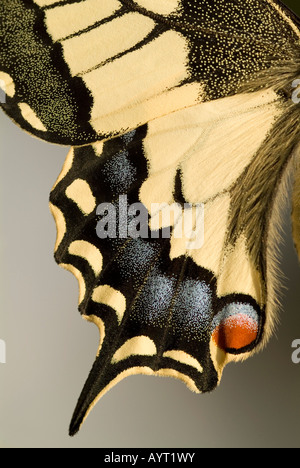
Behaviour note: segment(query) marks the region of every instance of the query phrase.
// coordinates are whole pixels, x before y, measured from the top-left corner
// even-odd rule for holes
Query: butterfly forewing
[[[150,2],[135,2],[128,0],[86,0],[78,1],[6,0],[1,2],[0,49],[0,77],[8,94],[3,109],[25,130],[51,142],[73,145],[84,144],[124,133],[163,115],[194,105],[205,100],[215,99],[236,93],[241,83],[250,80],[256,73],[269,68],[272,62],[293,59],[298,30],[289,13],[274,2],[264,1],[238,2],[185,0],[154,3],[152,9],[147,7]]]

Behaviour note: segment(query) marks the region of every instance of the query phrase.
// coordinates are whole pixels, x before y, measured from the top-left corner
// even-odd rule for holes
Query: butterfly
[[[0,84],[6,95],[2,107],[9,117],[25,131],[48,142],[72,147],[50,195],[50,206],[57,228],[55,259],[60,266],[73,273],[79,283],[79,310],[84,318],[99,327],[100,341],[96,359],[79,398],[70,426],[69,435],[76,435],[94,405],[104,394],[125,377],[136,374],[156,375],[178,378],[196,393],[210,392],[219,384],[224,368],[228,363],[246,359],[264,347],[274,331],[278,315],[278,280],[276,258],[281,209],[286,199],[288,181],[292,178],[294,184],[292,221],[295,247],[300,257],[300,160],[298,151],[300,99],[300,20],[282,2],[271,0],[100,0],[2,0],[0,7]]]

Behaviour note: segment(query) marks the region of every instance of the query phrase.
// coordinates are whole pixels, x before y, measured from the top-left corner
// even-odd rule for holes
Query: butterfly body
[[[278,1],[236,1],[138,0],[102,1],[4,0],[0,6],[3,23],[0,27],[0,77],[7,88],[7,102],[1,106],[23,129],[50,142],[72,146],[62,171],[51,193],[50,204],[58,232],[55,251],[56,262],[73,273],[79,281],[79,309],[84,318],[96,324],[100,332],[99,351],[74,413],[70,433],[75,434],[93,406],[110,388],[125,377],[136,373],[176,377],[196,392],[209,392],[218,385],[225,365],[231,361],[245,359],[264,346],[273,332],[277,317],[276,248],[281,206],[284,202],[288,177],[294,177],[292,220],[295,243],[299,253],[299,152],[299,109],[293,85],[300,75],[300,35],[298,18]]]

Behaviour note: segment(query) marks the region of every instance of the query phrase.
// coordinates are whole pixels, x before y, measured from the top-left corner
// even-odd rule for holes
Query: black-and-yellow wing
[[[69,145],[81,145],[127,132],[154,119],[200,102],[236,93],[241,83],[249,81],[255,73],[265,70],[283,60],[294,61],[299,34],[295,17],[278,2],[268,1],[229,2],[225,1],[171,0],[166,1],[98,0],[3,0],[0,5],[1,25],[0,78],[5,85],[7,101],[3,108],[14,121],[28,132],[51,142]]]
[[[278,284],[276,280],[276,248],[281,207],[286,197],[286,180],[294,175],[293,214],[294,238],[299,253],[299,155],[296,151],[299,139],[299,103],[294,101],[292,84],[300,76],[300,42],[299,19],[279,2],[272,1],[104,0],[61,1],[47,0],[4,0],[0,6],[0,79],[7,95],[3,108],[22,128],[45,140],[73,146],[51,194],[51,209],[57,224],[56,261],[75,275],[79,282],[79,308],[84,318],[96,324],[100,331],[99,351],[73,416],[69,433],[74,434],[96,401],[108,390],[126,376],[138,373],[176,377],[185,382],[194,392],[208,392],[217,386],[226,363],[248,357],[267,342],[276,322]]]

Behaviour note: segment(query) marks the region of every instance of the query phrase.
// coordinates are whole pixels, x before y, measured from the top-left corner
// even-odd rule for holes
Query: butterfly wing
[[[4,0],[0,6],[0,13],[3,20],[0,26],[0,78],[4,84],[8,101],[2,106],[10,117],[26,130],[43,139],[56,143],[71,145],[85,144],[133,129],[152,118],[195,103],[201,94],[201,87],[192,77],[188,70],[188,52],[186,39],[162,23],[159,17],[146,15],[137,11],[135,4],[121,2],[117,0],[88,0],[80,1]]]
[[[161,375],[179,378],[194,392],[209,392],[219,383],[225,364],[233,360],[245,359],[266,342],[272,331],[275,322],[273,255],[276,227],[274,216],[281,201],[280,195],[292,166],[292,150],[296,142],[294,133],[282,147],[280,136],[284,125],[291,125],[285,103],[273,90],[225,98],[192,107],[154,121],[128,134],[110,141],[72,150],[62,173],[51,195],[52,211],[56,220],[58,232],[56,261],[76,275],[80,286],[79,308],[84,317],[99,326],[100,344],[95,363],[81,395],[71,424],[70,433],[75,433],[94,404],[114,385],[128,375],[138,374]],[[264,171],[271,157],[274,175],[266,182]],[[260,214],[251,213],[249,203],[254,203]],[[262,206],[252,198],[258,196],[264,199]],[[261,223],[253,237],[253,223]]]
[[[219,98],[236,92],[240,84],[259,71],[269,68],[272,61],[294,58],[294,45],[299,37],[292,15],[276,1],[230,2],[185,1],[175,0],[158,2],[123,0],[83,0],[79,1],[21,0],[3,0],[0,6],[0,78],[7,95],[3,108],[14,121],[27,131],[50,142],[77,146],[125,133],[160,116],[194,105],[201,101]]]
[[[0,76],[8,97],[3,109],[24,129],[48,141],[74,145],[51,195],[51,208],[57,224],[56,261],[77,276],[80,285],[79,308],[84,317],[98,325],[100,332],[99,352],[75,411],[70,430],[74,435],[94,404],[109,388],[128,375],[139,373],[173,376],[182,380],[195,392],[208,392],[218,384],[225,364],[232,360],[244,359],[266,342],[274,327],[277,286],[273,269],[279,209],[284,197],[285,180],[292,169],[292,155],[298,141],[299,108],[290,98],[290,85],[300,72],[299,31],[298,20],[278,1],[235,2],[119,0],[103,1],[95,7],[95,1],[5,0],[0,6],[2,22],[0,26]],[[175,209],[168,219],[165,209],[171,206]],[[294,213],[299,205],[295,190]],[[142,213],[137,222],[136,209]]]

